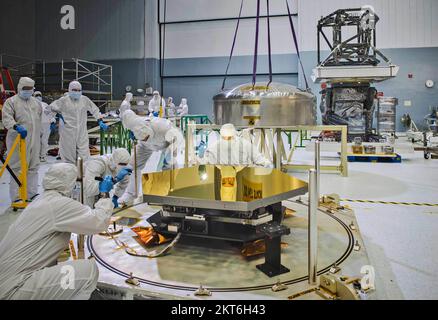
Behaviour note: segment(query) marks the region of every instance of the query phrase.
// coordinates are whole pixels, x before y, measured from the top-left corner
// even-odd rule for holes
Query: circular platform
[[[195,291],[201,284],[213,292],[232,292],[253,291],[269,289],[279,280],[285,284],[290,285],[304,281],[308,278],[307,269],[307,206],[285,202],[296,211],[295,215],[284,220],[284,224],[291,228],[291,235],[282,237],[282,241],[289,245],[282,250],[282,264],[292,271],[274,278],[270,278],[257,269],[256,265],[264,262],[263,256],[252,258],[245,258],[240,253],[240,247],[235,244],[223,241],[217,241],[186,237],[180,240],[167,256],[152,259],[130,256],[122,249],[118,248],[113,240],[100,236],[92,236],[88,238],[88,249],[93,254],[100,265],[116,275],[127,278],[131,273],[143,284],[173,290]],[[319,250],[318,257],[319,274],[327,272],[334,263],[341,265],[352,252],[354,243],[354,236],[347,224],[347,220],[328,213],[319,212],[318,217],[319,233],[318,246]],[[141,204],[127,209],[122,213],[130,216],[141,215],[142,219],[137,225],[148,226],[145,219],[158,210],[145,204]],[[128,227],[124,227],[124,232],[117,237],[139,253],[146,252],[134,239],[135,233]]]

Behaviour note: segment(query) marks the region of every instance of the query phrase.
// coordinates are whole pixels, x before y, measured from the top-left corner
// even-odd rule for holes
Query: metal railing
[[[105,154],[112,153],[114,149],[119,148],[126,148],[130,154],[132,149],[133,143],[131,139],[130,140],[129,130],[125,129],[120,121],[109,125],[109,127],[107,131],[100,130],[100,153],[101,155]]]

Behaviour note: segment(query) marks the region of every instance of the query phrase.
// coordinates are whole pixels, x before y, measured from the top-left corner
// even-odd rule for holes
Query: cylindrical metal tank
[[[258,83],[253,87],[251,83],[241,85],[230,90],[226,90],[213,97],[215,122],[218,126],[227,123],[232,123],[237,126],[246,126],[250,125],[265,126],[316,125],[316,97],[312,94],[306,91],[301,90],[292,85],[280,83],[271,83],[267,89],[266,83]]]

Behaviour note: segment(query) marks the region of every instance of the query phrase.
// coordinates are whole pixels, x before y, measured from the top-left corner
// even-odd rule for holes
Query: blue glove
[[[124,168],[120,170],[117,175],[115,179],[116,179],[117,182],[119,182],[125,178],[126,176],[131,174],[132,173],[132,169],[128,168]]]
[[[14,125],[14,130],[15,130],[20,134],[22,139],[25,139],[27,136],[27,130],[22,126],[18,125]]]
[[[50,125],[50,129],[51,133],[55,132],[57,128],[56,123],[51,123]]]
[[[156,117],[160,116],[159,115],[159,112],[153,112],[153,116]]]
[[[198,147],[198,156],[201,158],[203,158],[206,150],[207,148],[207,146],[205,142],[203,141],[201,141]]]
[[[102,131],[106,131],[108,130],[108,126],[101,120],[98,121],[98,122],[100,129],[104,130]]]
[[[112,190],[114,185],[113,178],[110,176],[106,176],[99,184],[99,192],[103,193],[107,193],[111,191]]]
[[[129,131],[129,138],[134,141],[135,139],[136,141],[136,138],[133,132],[131,131]]]
[[[112,197],[112,201],[114,205],[114,208],[118,208],[119,207],[118,203],[118,199],[119,197],[115,195]]]
[[[62,115],[63,114],[58,113],[56,115],[56,119],[59,121],[63,120],[62,121],[65,125],[65,121]]]

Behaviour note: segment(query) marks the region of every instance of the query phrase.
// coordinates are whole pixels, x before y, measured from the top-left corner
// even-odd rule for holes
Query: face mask
[[[33,90],[22,90],[19,92],[19,96],[24,99],[26,100],[30,99],[30,96],[31,98],[34,92]]]
[[[40,101],[41,103],[42,101],[42,97],[41,96],[37,96],[36,99]]]
[[[81,98],[82,94],[82,92],[71,91],[70,93],[69,91],[69,96],[74,100],[79,100]]]

